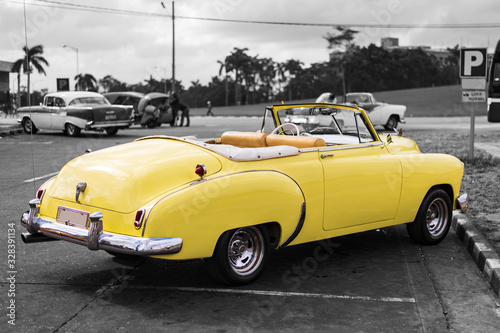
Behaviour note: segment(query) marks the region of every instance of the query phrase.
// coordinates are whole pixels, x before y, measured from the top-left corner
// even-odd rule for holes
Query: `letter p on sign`
[[[476,77],[486,78],[487,56],[487,48],[475,48],[473,49],[460,49],[460,78]]]

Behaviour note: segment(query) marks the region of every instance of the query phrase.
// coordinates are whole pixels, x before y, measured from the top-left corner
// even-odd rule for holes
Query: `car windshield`
[[[295,107],[280,109],[277,113],[279,120],[282,125],[282,130],[273,128],[273,122],[268,119],[264,122],[262,131],[269,134],[275,130],[276,134],[297,135],[297,128],[300,135],[320,137],[324,139],[326,143],[335,145],[342,144],[352,144],[376,141],[374,134],[370,131],[369,127],[361,113],[354,110],[340,108],[336,108],[329,106],[313,106],[311,107]],[[265,113],[269,119],[270,109]]]
[[[370,103],[371,101],[370,97],[366,94],[348,94],[346,98],[346,102],[350,103],[363,104]]]
[[[96,96],[92,96],[90,97],[82,97],[76,98],[69,103],[70,106],[77,106],[106,105],[110,105],[109,101],[104,97]]]

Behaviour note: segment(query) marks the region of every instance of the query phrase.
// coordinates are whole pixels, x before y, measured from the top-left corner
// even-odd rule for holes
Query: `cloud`
[[[181,80],[186,87],[198,79],[205,85],[219,70],[218,60],[222,60],[236,47],[249,49],[248,54],[272,58],[276,61],[285,61],[292,58],[307,64],[328,60],[327,44],[323,37],[338,24],[356,22],[377,24],[372,28],[361,28],[356,42],[366,45],[373,43],[379,44],[382,37],[390,36],[400,38],[400,45],[426,45],[445,48],[461,44],[468,46],[494,46],[500,34],[498,29],[405,29],[387,28],[387,24],[442,24],[498,22],[498,0],[475,2],[472,6],[469,0],[418,1],[412,0],[345,1],[319,0],[306,2],[302,0],[247,1],[239,0],[184,0],[175,2],[176,54],[176,79]],[[73,77],[76,73],[76,52],[61,46],[67,44],[79,48],[79,72],[92,74],[98,79],[109,74],[130,84],[140,82],[152,74],[157,79],[172,75],[172,38],[171,1],[164,1],[165,10],[157,0],[116,1],[87,0],[83,3],[75,0],[63,0],[59,1],[85,6],[113,8],[125,11],[136,11],[156,14],[147,16],[123,13],[115,14],[94,10],[88,11],[39,6],[46,3],[33,0],[27,0],[28,45],[41,44],[45,46],[45,56],[50,63],[46,77],[36,77],[38,90],[42,86],[54,91],[57,77]],[[2,16],[0,23],[1,35],[2,61],[14,61],[22,56],[21,48],[24,44],[23,3],[4,2],[0,0]],[[259,21],[332,24],[332,26],[308,26],[240,23],[190,19],[195,17],[201,18]]]

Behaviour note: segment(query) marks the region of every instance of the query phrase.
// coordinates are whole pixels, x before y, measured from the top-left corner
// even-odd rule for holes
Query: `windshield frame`
[[[265,133],[269,132],[269,120],[270,112],[272,112],[272,116],[275,128],[284,124],[285,122],[283,115],[280,119],[280,111],[285,109],[302,108],[304,109],[309,108],[328,108],[334,110],[354,112],[354,116],[355,128],[357,136],[351,135],[349,136],[357,138],[357,143],[345,143],[346,145],[365,144],[368,142],[383,143],[364,110],[360,108],[343,105],[320,103],[312,103],[310,104],[285,104],[266,107],[263,120],[261,127],[260,132]],[[362,123],[369,133],[372,138],[368,141],[361,136],[360,128],[361,124]],[[334,125],[340,133],[338,134],[347,134],[342,131],[342,127],[339,123],[336,117],[332,116]],[[322,134],[312,134],[312,136],[322,137]],[[281,131],[277,134],[284,135],[288,135],[282,131]],[[307,131],[305,135],[311,135]]]

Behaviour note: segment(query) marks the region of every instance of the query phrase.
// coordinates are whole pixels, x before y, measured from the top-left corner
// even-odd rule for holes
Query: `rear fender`
[[[197,181],[158,200],[151,208],[144,225],[144,237],[179,237],[183,239],[183,247],[180,253],[172,255],[159,256],[170,259],[189,259],[211,257],[218,239],[225,231],[241,227],[275,222],[280,225],[281,233],[280,245],[287,241],[299,227],[304,207],[304,196],[301,189],[295,181],[285,174],[274,171],[250,171],[225,175]]]

